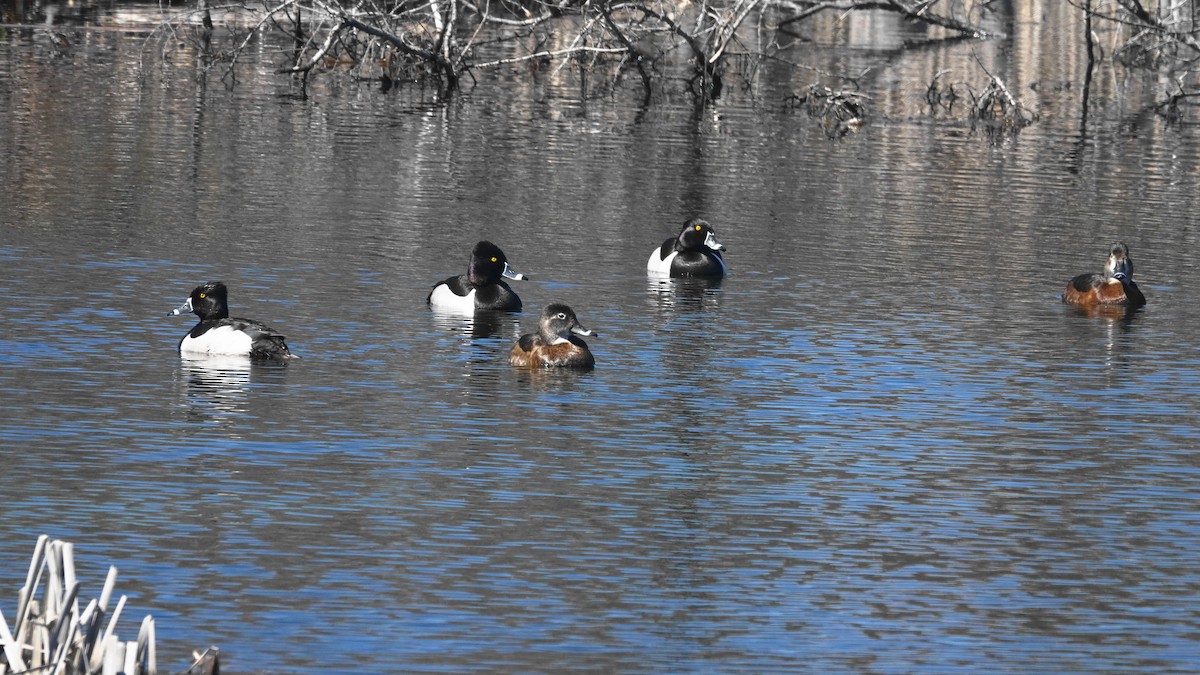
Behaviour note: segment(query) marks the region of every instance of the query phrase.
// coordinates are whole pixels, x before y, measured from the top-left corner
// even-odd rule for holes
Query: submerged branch
[[[274,15],[278,12],[284,11],[289,7],[294,4],[296,0],[284,0],[286,1],[267,12],[247,34],[238,47],[233,50],[233,54],[225,76],[231,75],[240,56],[253,38],[264,25],[273,20]]]
[[[342,18],[346,25],[383,40],[395,47],[402,52],[422,59],[435,65],[438,70],[446,77],[448,89],[453,89],[457,87],[458,76],[452,64],[439,54],[411,45],[398,36],[352,17],[346,16]]]
[[[799,10],[796,15],[780,21],[777,25],[782,26],[802,20],[825,11],[845,12],[875,10],[884,10],[898,13],[912,20],[945,28],[976,38],[992,38],[1004,36],[957,19],[927,11],[937,0],[925,0],[909,4],[896,0],[827,0],[829,1],[808,3],[808,7]],[[805,3],[796,3],[801,6]]]
[[[708,62],[710,65],[715,64],[720,60],[727,49],[729,44],[734,40],[737,30],[754,9],[766,0],[752,0],[744,4],[741,12],[735,15],[734,19],[724,26],[721,27],[720,36],[717,46],[709,57]]]
[[[1090,2],[1082,4],[1077,0],[1067,0],[1070,4],[1084,12],[1089,21],[1098,20],[1129,29],[1132,34],[1116,53],[1135,53],[1125,61],[1153,63],[1158,61],[1157,54],[1177,45],[1184,46],[1194,54],[1200,54],[1200,40],[1196,39],[1200,28],[1190,16],[1181,16],[1174,22],[1152,15],[1139,0],[1118,0],[1116,4],[1119,8],[1110,13],[1093,8]],[[1150,35],[1162,41],[1149,43]],[[1156,54],[1149,58],[1145,57],[1150,54]]]
[[[1026,109],[1022,103],[1014,97],[1002,80],[987,69],[976,54],[971,55],[990,80],[988,87],[977,97],[971,92],[973,101],[972,110],[973,117],[1010,131],[1018,131],[1032,123],[1038,118],[1037,114]]]
[[[501,25],[530,27],[538,25],[556,17],[552,12],[545,12],[541,14],[523,19],[513,19],[497,16],[493,14],[487,9],[481,9],[475,4],[464,0],[462,5],[481,16],[481,26],[485,23],[493,23]]]
[[[603,3],[599,10],[610,32],[614,35],[627,51],[633,60],[642,80],[647,101],[652,92],[651,79],[644,66],[641,56],[630,41],[620,29],[612,17],[610,8],[607,3]]]
[[[461,77],[476,68],[589,54],[595,58],[584,70],[603,65],[614,90],[629,65],[637,68],[643,90],[648,97],[677,59],[667,54],[681,47],[690,53],[688,84],[708,102],[719,98],[725,69],[741,63],[765,64],[781,49],[778,40],[750,41],[752,31],[772,30],[824,11],[886,10],[928,25],[939,26],[974,37],[989,37],[990,33],[967,21],[930,12],[937,0],[685,0],[672,4],[649,0],[424,0],[378,4],[371,0],[346,4],[332,0],[266,0],[256,11],[251,1],[225,5],[232,11],[254,12],[254,17],[225,50],[212,50],[214,60],[227,61],[230,76],[255,38],[270,30],[288,39],[287,60],[274,72],[307,78],[325,65],[356,64],[349,71],[354,79],[382,79],[386,90],[400,70],[413,81],[432,74],[449,90],[457,89]],[[363,76],[366,69],[378,73],[377,78]],[[773,21],[781,13],[791,14],[781,21]]]
[[[275,71],[278,73],[306,73],[310,71],[323,60],[332,48],[340,36],[344,26],[339,26],[334,29],[330,30],[323,44],[315,52],[306,65],[296,65],[290,68],[282,68]]]
[[[541,51],[529,54],[474,64],[474,68],[481,69],[490,68],[508,64],[517,63],[533,60],[575,55],[581,53],[620,54],[625,53],[626,49],[618,48],[580,47],[572,47],[567,49],[548,51]]]

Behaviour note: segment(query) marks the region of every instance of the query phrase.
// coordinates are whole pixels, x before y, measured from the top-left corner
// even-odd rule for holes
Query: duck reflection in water
[[[246,412],[249,390],[254,363],[249,357],[224,355],[204,356],[183,355],[180,360],[180,371],[186,386],[189,419],[200,421],[210,421],[214,419],[239,417]]]
[[[662,316],[670,316],[680,313],[694,313],[712,311],[720,301],[720,289],[723,279],[718,277],[671,278],[649,275],[647,279],[647,297]]]
[[[1102,304],[1094,305],[1070,305],[1067,310],[1076,315],[1096,319],[1106,319],[1122,326],[1129,326],[1142,314],[1140,310],[1142,306]]]
[[[275,400],[265,393],[278,390],[287,380],[289,369],[284,362],[232,356],[185,356],[180,359],[180,381],[184,387],[183,396],[188,420],[207,425],[213,424],[238,436],[245,427],[247,414],[256,414],[276,404]]]
[[[471,338],[488,338],[496,335],[507,326],[518,326],[519,322],[512,313],[489,310],[482,310],[469,314],[465,314],[452,311],[444,312],[434,308],[432,314],[434,323],[441,328]]]

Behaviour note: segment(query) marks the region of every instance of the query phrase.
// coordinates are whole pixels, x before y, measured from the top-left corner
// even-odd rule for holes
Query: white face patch
[[[186,335],[180,345],[180,352],[191,354],[244,355],[249,355],[251,351],[252,340],[249,335],[230,326],[220,326],[207,331],[195,339]]]
[[[452,311],[459,313],[474,315],[475,310],[475,298],[477,290],[473,289],[465,296],[456,295],[447,285],[441,284],[434,289],[429,298],[429,304],[436,309]]]

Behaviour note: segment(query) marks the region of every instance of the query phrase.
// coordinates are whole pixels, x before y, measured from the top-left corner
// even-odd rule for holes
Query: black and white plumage
[[[717,241],[712,227],[705,219],[693,218],[686,221],[678,236],[666,240],[650,254],[647,264],[647,272],[670,277],[699,277],[720,278],[728,275],[728,269],[723,257],[724,246]]]
[[[184,303],[170,313],[171,316],[189,313],[196,314],[201,320],[179,341],[180,354],[201,355],[245,356],[264,359],[286,359],[295,358],[286,344],[284,335],[264,324],[255,320],[229,317],[226,286],[222,282],[216,281],[203,284],[195,288]]]
[[[524,280],[529,278],[513,270],[509,265],[506,257],[499,247],[488,241],[479,241],[472,250],[467,274],[451,277],[435,285],[427,298],[427,304],[435,308],[467,314],[472,314],[477,310],[519,311],[522,307],[521,300],[503,279]]]

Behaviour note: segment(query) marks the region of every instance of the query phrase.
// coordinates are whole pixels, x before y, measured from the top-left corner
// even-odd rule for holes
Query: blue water
[[[123,638],[147,612],[157,618],[160,664],[179,671],[191,650],[217,644],[228,672],[1035,672],[1190,671],[1199,667],[1200,411],[1195,275],[1198,148],[1193,130],[1150,120],[1144,133],[1120,135],[1121,117],[1096,115],[1085,138],[1067,113],[1000,140],[953,121],[922,118],[903,100],[856,134],[831,141],[813,119],[734,93],[710,116],[670,99],[641,113],[626,100],[504,99],[500,115],[486,88],[445,108],[350,87],[302,101],[276,98],[266,71],[231,90],[158,73],[139,83],[139,41],[107,33],[65,62],[32,37],[10,32],[0,46],[0,110],[10,150],[0,161],[0,443],[6,459],[0,583],[14,601],[38,533],[75,541],[85,596],[97,596],[109,563],[121,570],[116,590],[130,595]],[[207,279],[227,281],[233,311],[279,328],[301,359],[286,365],[181,360],[175,348],[191,321],[165,314]],[[431,284],[464,269],[471,244],[491,238],[532,281],[516,284],[526,311],[472,322],[431,313],[423,304]],[[599,364],[593,372],[520,372],[507,366],[506,351],[548,301],[566,301],[599,336],[589,340]],[[642,270],[650,249],[693,214],[714,222],[733,272],[722,284],[651,281]],[[1069,276],[1097,269],[1114,239],[1128,241],[1149,306],[1129,315],[1086,316],[1058,303]],[[970,48],[949,45],[940,57],[960,59]]]

